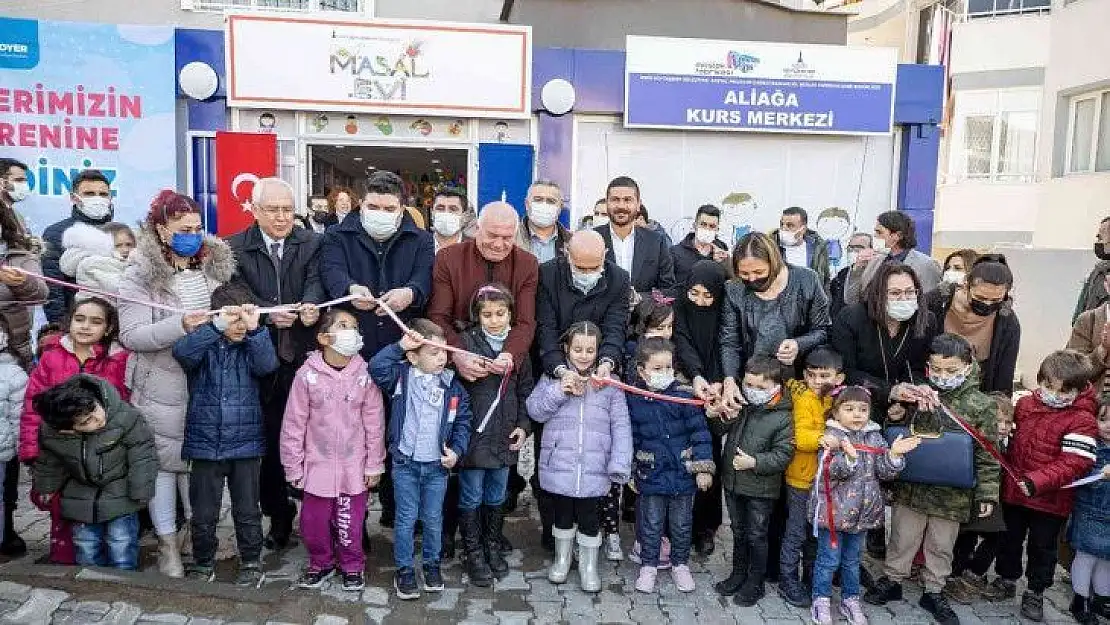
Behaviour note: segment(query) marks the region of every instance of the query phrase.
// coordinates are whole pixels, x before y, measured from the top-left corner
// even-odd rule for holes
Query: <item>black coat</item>
[[[519,452],[509,451],[510,435],[515,428],[522,428],[526,434],[532,429],[525,403],[533,388],[530,362],[526,359],[520,363],[514,363],[514,368],[506,385],[504,394],[481,434],[477,431],[490,407],[498,396],[503,378],[498,375],[489,375],[473,382],[458,378],[469,395],[472,417],[470,423],[471,430],[469,447],[459,466],[464,469],[470,468],[497,469],[516,464]],[[477,326],[459,334],[465,349],[492,358],[498,357]]]
[[[990,352],[987,359],[979,363],[981,371],[980,390],[985,393],[1001,392],[1009,396],[1013,391],[1013,383],[1021,336],[1021,329],[1019,321],[1011,306],[1007,304],[996,315],[992,334]],[[938,332],[943,332],[946,316],[951,306],[954,286],[943,284],[926,295],[926,304],[937,320]]]
[[[271,257],[259,226],[255,224],[228,239],[237,261],[236,276],[251,289],[257,305],[263,307],[304,302],[318,303],[326,300],[319,273],[319,254],[323,237],[313,232],[296,226],[284,241],[279,273]],[[270,333],[279,357],[284,362],[300,365],[314,340],[313,329],[304,327],[298,319],[290,329],[270,328]]]
[[[685,284],[691,269],[695,263],[704,260],[714,261],[713,254],[704,257],[697,249],[694,241],[695,233],[689,233],[684,239],[670,248],[673,261],[673,268],[676,284],[680,286]],[[728,251],[727,245],[719,239],[715,239],[713,245],[724,251]],[[726,272],[730,271],[729,262],[723,262]],[[681,295],[676,292],[676,296]]]
[[[673,294],[676,284],[672,258],[668,244],[662,235],[648,228],[635,227],[635,235],[631,279],[632,287],[641,294],[650,293],[653,289],[657,289],[669,295]],[[607,224],[594,229],[604,238],[607,248],[606,259],[615,263],[611,225]]]
[[[835,321],[841,310],[845,309],[844,291],[846,283],[851,266],[842,269],[834,276],[830,282],[829,288],[830,292],[830,316]]]
[[[562,345],[562,335],[574,322],[588,320],[598,325],[602,333],[602,341],[597,358],[609,358],[613,363],[614,369],[618,369],[623,361],[623,353],[629,317],[630,280],[628,274],[611,260],[606,259],[601,280],[585,295],[573,287],[569,261],[564,257],[544,263],[540,268],[536,315],[537,323],[536,341],[543,372],[553,375],[556,367],[566,363]]]

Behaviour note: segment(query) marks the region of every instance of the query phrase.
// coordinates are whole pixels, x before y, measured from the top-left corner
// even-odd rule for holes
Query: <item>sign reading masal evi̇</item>
[[[627,36],[625,127],[834,134],[885,134],[891,131],[898,55],[895,49],[806,44],[739,42],[655,37]]]
[[[276,15],[234,15],[227,17],[228,105],[234,107],[441,115],[468,117],[527,118],[531,112],[531,27],[491,24],[469,24]]]

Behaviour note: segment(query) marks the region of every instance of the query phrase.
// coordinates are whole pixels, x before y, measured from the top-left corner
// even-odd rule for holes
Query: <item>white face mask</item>
[[[801,237],[799,237],[797,233],[780,229],[778,232],[778,238],[781,245],[788,247],[797,246],[801,241]]]
[[[107,217],[111,214],[112,208],[111,199],[99,196],[91,196],[89,197],[81,197],[77,207],[82,214],[91,219],[98,220]]]
[[[761,389],[746,385],[742,385],[742,393],[749,404],[756,406],[760,406],[768,404],[781,390],[781,386],[777,385],[769,389]]]
[[[694,233],[696,241],[701,244],[706,245],[713,243],[717,236],[717,231],[709,228],[697,228]]]
[[[352,357],[358,353],[363,348],[363,339],[357,329],[351,328],[343,328],[332,333],[333,339],[332,349],[342,356],[347,357]]]
[[[377,240],[389,239],[398,229],[402,215],[401,209],[395,213],[379,210],[364,209],[360,210],[360,219],[363,227],[371,237]]]
[[[667,370],[663,371],[653,371],[648,374],[646,382],[649,387],[656,390],[665,390],[674,382],[675,378],[673,370]]]
[[[943,273],[943,282],[951,284],[961,284],[964,282],[966,274],[962,271],[956,270],[948,270]]]
[[[600,227],[609,224],[609,220],[608,216],[595,216],[592,223],[594,228]]]
[[[455,236],[461,230],[462,222],[462,218],[459,214],[444,212],[435,212],[433,215],[433,227],[436,232],[442,236],[447,237]]]
[[[886,240],[877,236],[872,239],[872,248],[877,252],[884,253],[889,251]]]
[[[908,320],[917,312],[918,306],[917,300],[888,300],[886,305],[887,313],[890,318],[900,322]]]
[[[585,294],[594,288],[600,280],[602,273],[601,271],[593,272],[579,272],[572,267],[571,272],[573,284],[579,291]]]
[[[561,211],[560,207],[554,205],[543,203],[536,203],[531,208],[529,212],[529,220],[536,226],[542,228],[548,228],[555,224]]]
[[[0,352],[7,350],[9,343],[9,339],[8,335],[4,332],[0,331]]]
[[[11,183],[12,184],[12,188],[9,194],[14,202],[20,202],[24,200],[29,196],[31,191],[29,184],[25,181],[16,181]]]

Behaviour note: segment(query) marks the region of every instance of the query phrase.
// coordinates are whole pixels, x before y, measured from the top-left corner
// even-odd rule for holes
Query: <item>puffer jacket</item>
[[[833,528],[829,528],[828,504],[831,499],[821,474],[815,479],[808,506],[808,516],[812,519],[816,516],[818,525],[823,528],[850,533],[856,533],[880,527],[884,518],[884,498],[879,482],[894,479],[905,466],[904,458],[893,458],[889,453],[877,454],[859,451],[855,462],[850,461],[843,451],[822,451],[821,463],[826,454],[832,453],[833,457],[828,467],[828,474],[833,514]],[[834,420],[828,420],[826,434],[834,436],[840,440],[847,439],[855,445],[864,445],[876,448],[889,449],[878,424],[869,421],[859,432],[849,431]]]
[[[1091,554],[1101,560],[1110,560],[1110,481],[1103,479],[1076,489],[1073,511],[1068,533],[1068,541],[1074,550]],[[1110,444],[1100,441],[1094,470],[1099,471],[1110,463]]]
[[[154,433],[161,471],[182,473],[189,469],[181,456],[188,397],[188,388],[186,375],[172,353],[172,346],[186,334],[182,324],[183,315],[122,300],[119,306],[121,344],[132,352],[127,369],[127,382],[132,391],[132,402],[143,414]],[[140,301],[145,301],[181,308],[181,302],[174,290],[175,271],[166,258],[163,246],[155,233],[145,229],[138,232],[136,249],[132,252],[120,286],[120,295]],[[236,268],[234,256],[226,243],[214,237],[206,237],[200,256],[200,268],[207,280],[210,292],[231,278]]]
[[[114,257],[114,236],[89,224],[77,222],[62,234],[62,246],[64,250],[59,260],[59,267],[62,273],[75,280],[77,285],[114,293],[118,292],[119,284],[126,266],[126,261]],[[81,300],[84,294],[77,292],[75,299]]]
[[[899,481],[892,487],[892,501],[925,514],[961,523],[966,523],[978,518],[978,503],[989,503],[996,507],[999,501],[1000,477],[1000,464],[980,445],[976,444],[974,455],[976,485],[974,490]],[[959,388],[950,391],[938,390],[942,404],[959,416],[994,444],[998,445],[998,404],[979,390],[979,370],[976,364],[967,379]],[[945,432],[963,432],[952,420],[942,415],[937,415]]]
[[[365,491],[365,477],[385,473],[384,406],[381,392],[371,379],[366,362],[356,354],[341,371],[326,363],[320,351],[311,353],[296,375],[282,421],[280,455],[286,479],[293,483],[303,481],[303,491],[318,497],[333,498],[342,495],[358,495]]]
[[[818,459],[819,441],[825,430],[826,413],[831,404],[831,397],[820,397],[801,380],[792,379],[786,381],[786,387],[791,397],[793,408],[794,436],[795,452],[785,472],[785,478],[788,485],[796,489],[807,490],[811,487],[818,468]]]
[[[112,221],[113,213],[94,221],[74,207],[69,217],[46,227],[43,231],[42,236],[44,247],[42,255],[42,265],[43,275],[53,278],[73,282],[59,269],[60,258],[64,251],[63,246],[64,233],[78,223],[96,226],[100,226]],[[74,290],[56,285],[50,285],[48,301],[43,305],[44,314],[49,322],[62,322],[74,298]]]
[[[266,449],[258,379],[277,370],[279,362],[267,328],[260,327],[248,332],[241,342],[231,342],[211,321],[176,341],[172,353],[188,376],[189,400],[181,459],[216,461],[261,457]]]
[[[1008,504],[1017,505],[1060,517],[1069,516],[1073,506],[1075,490],[1062,487],[1087,474],[1095,463],[1098,434],[1096,417],[1098,405],[1095,389],[1089,385],[1070,406],[1059,409],[1048,407],[1039,400],[1036,393],[1020,399],[1015,407],[1014,422],[1015,427],[1007,452],[1007,460],[1018,475],[1033,485],[1033,497],[1028,497],[1022,493],[1017,483],[1007,474],[1003,479],[1002,500]]]
[[[713,459],[713,440],[708,430],[704,411],[694,406],[666,402],[630,393],[626,397],[632,428],[634,455],[632,477],[639,493],[645,495],[694,495],[697,491],[695,476],[700,473],[714,474],[716,469]],[[691,394],[680,389],[676,381],[661,394],[677,397],[692,398]]]
[[[532,420],[545,424],[537,467],[541,488],[549,492],[575,498],[601,497],[609,492],[613,483],[624,483],[629,480],[633,453],[632,431],[624,392],[609,385],[595,390],[590,383],[582,397],[564,394],[559,379],[544,375],[526,402]]]
[[[510,450],[510,434],[519,426],[527,435],[531,430],[531,421],[524,403],[534,386],[529,359],[525,358],[515,363],[509,380],[505,385],[505,392],[482,432],[478,431],[488,411],[498,397],[503,377],[498,375],[489,375],[472,382],[464,379],[460,380],[470,397],[470,407],[472,415],[470,440],[467,453],[460,463],[461,468],[497,469],[518,463],[518,452]],[[465,349],[492,359],[498,357],[484,337],[480,328],[475,327],[459,335]]]
[[[33,352],[31,344],[31,332],[33,321],[33,315],[30,306],[47,299],[49,292],[47,284],[41,279],[28,276],[20,286],[8,286],[0,283],[0,312],[6,319],[9,331],[9,345],[17,352],[20,362],[30,364],[33,360]],[[1,264],[41,275],[43,271],[38,255],[32,251],[17,249],[9,249],[2,254]]]
[[[45,422],[40,433],[41,452],[32,471],[34,491],[44,496],[60,492],[62,518],[80,523],[101,523],[135,512],[145,507],[153,495],[158,463],[153,435],[139,411],[121,399],[110,383],[94,376],[84,376],[97,383],[107,421],[103,428],[93,433],[61,433]]]
[[[14,356],[7,351],[0,352],[0,463],[6,463],[16,456],[20,429],[20,417],[23,407],[24,397],[28,381],[28,377]]]
[[[129,353],[115,342],[107,351],[99,344],[93,346],[91,357],[82,364],[74,353],[72,341],[67,334],[46,338],[38,362],[31,374],[19,424],[19,459],[24,462],[33,461],[39,454],[38,432],[42,419],[34,410],[32,403],[34,396],[51,387],[61,383],[80,373],[92,374],[108,381],[126,402],[131,396],[125,382],[126,370]]]
[[[794,453],[794,426],[792,414],[792,403],[789,395],[781,395],[765,406],[745,406],[738,418],[725,422],[719,419],[711,419],[710,425],[715,435],[726,437],[722,458],[723,466],[721,470],[722,485],[726,491],[748,497],[778,499],[781,495],[783,475]],[[753,469],[740,471],[733,468],[733,461],[738,449],[753,457],[757,463]]]

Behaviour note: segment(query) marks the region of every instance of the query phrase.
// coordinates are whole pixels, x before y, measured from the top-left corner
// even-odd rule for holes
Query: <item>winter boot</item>
[[[732,566],[731,573],[729,577],[715,584],[714,588],[719,595],[726,596],[730,596],[736,594],[744,584],[747,578],[748,566],[748,561],[746,557],[746,552],[741,542],[734,538],[733,542],[732,559]]]
[[[501,552],[498,538],[501,536],[503,528],[503,507],[499,506],[482,506],[483,535],[482,546],[487,551],[490,570],[497,579],[502,579],[508,575],[509,567]]]
[[[1074,619],[1081,625],[1097,625],[1098,621],[1097,615],[1093,609],[1093,599],[1074,594],[1069,610]]]
[[[555,559],[548,573],[548,580],[556,584],[561,584],[565,582],[568,576],[572,560],[572,553],[576,532],[575,528],[566,529],[552,528],[552,534],[555,545]]]
[[[4,509],[4,513],[5,519],[3,535],[0,544],[0,555],[12,557],[20,557],[26,554],[27,550],[26,543],[16,532],[14,528],[14,505],[5,504]]]
[[[578,553],[578,566],[581,588],[584,592],[593,593],[601,592],[601,583],[598,566],[598,562],[602,541],[601,534],[594,536],[577,535]]]
[[[171,578],[182,578],[184,575],[184,569],[181,561],[178,543],[178,538],[176,534],[170,534],[163,536],[159,536],[159,545],[158,566],[160,573]]]
[[[463,510],[459,512],[464,545],[467,574],[471,584],[480,587],[488,587],[492,584],[493,576],[487,561],[483,545],[479,509],[473,510]]]

